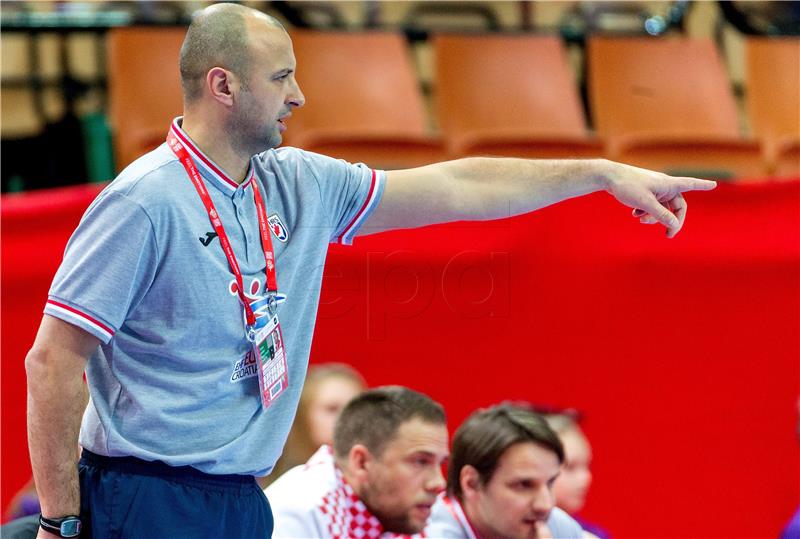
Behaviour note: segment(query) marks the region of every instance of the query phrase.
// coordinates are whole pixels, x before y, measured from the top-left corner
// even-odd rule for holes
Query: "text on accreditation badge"
[[[258,375],[261,400],[264,409],[268,409],[272,404],[288,387],[288,372],[284,342],[279,321],[277,315],[273,315],[266,324],[257,331],[253,345],[258,367]]]

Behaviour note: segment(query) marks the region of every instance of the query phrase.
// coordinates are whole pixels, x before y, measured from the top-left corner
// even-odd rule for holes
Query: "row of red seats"
[[[560,39],[551,35],[436,35],[431,40],[436,63],[434,99],[440,134],[430,131],[425,104],[404,38],[400,34],[380,32],[347,33],[292,30],[298,66],[298,80],[308,101],[290,120],[285,143],[378,167],[403,167],[468,155],[501,155],[542,158],[603,156],[658,170],[700,173],[721,177],[795,176],[800,173],[800,39],[747,39],[746,109],[754,136],[743,136],[729,78],[713,42],[709,39],[592,37],[587,49],[589,104],[595,131],[589,130],[576,83]],[[108,67],[112,124],[120,167],[163,140],[165,126],[181,109],[177,57],[185,29],[123,28],[109,34]]]

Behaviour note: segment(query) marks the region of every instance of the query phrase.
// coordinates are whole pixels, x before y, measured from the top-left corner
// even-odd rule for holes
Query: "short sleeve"
[[[327,215],[332,232],[330,243],[351,244],[359,229],[379,204],[385,184],[385,171],[372,169],[363,164],[352,164],[342,160],[294,148],[280,148],[278,154],[283,166],[289,165],[300,174],[307,174],[315,179],[318,185],[324,211]]]
[[[385,171],[371,169],[362,164],[353,165],[342,161],[335,161],[339,165],[334,168],[334,173],[320,179],[320,188],[324,204],[328,210],[334,231],[331,242],[350,245],[359,229],[377,207],[382,196],[385,182]]]
[[[81,328],[107,343],[124,322],[129,312],[143,297],[153,280],[158,260],[158,253],[152,222],[143,208],[120,193],[111,191],[104,193],[90,206],[67,245],[64,257],[51,286],[44,312]]]

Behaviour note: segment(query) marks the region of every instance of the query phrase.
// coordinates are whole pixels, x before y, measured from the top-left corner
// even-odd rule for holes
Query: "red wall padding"
[[[362,371],[371,385],[404,384],[428,393],[446,406],[452,430],[475,408],[510,398],[579,408],[586,413],[585,428],[595,449],[595,481],[585,513],[620,537],[775,537],[797,506],[800,492],[796,404],[800,379],[800,182],[721,186],[713,193],[689,194],[689,219],[678,239],[665,240],[662,228],[642,226],[606,195],[592,195],[525,216],[488,223],[459,223],[359,238],[353,248],[331,248],[311,361],[347,361]],[[67,239],[96,188],[2,197],[2,507],[30,475],[26,446],[24,356],[33,339],[49,284]]]

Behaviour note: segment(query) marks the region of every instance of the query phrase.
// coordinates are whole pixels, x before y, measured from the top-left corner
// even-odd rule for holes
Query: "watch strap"
[[[64,517],[54,518],[47,518],[40,514],[39,521],[40,527],[46,531],[59,537],[66,538],[70,538],[79,537],[81,532],[82,524],[79,516],[75,515],[69,515]],[[64,524],[68,524],[66,531]]]

